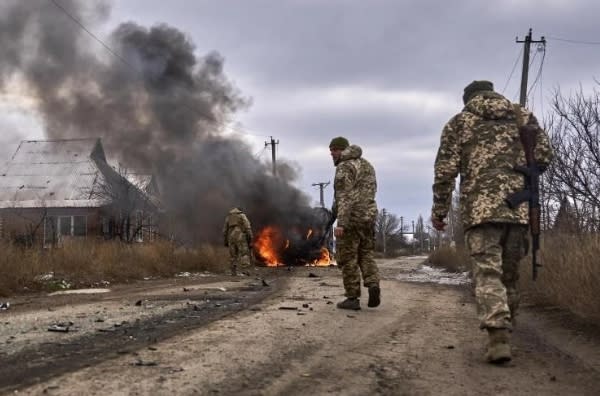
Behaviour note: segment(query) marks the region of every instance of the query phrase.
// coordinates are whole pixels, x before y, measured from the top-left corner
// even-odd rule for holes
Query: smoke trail
[[[271,168],[253,157],[247,143],[221,135],[224,125],[231,120],[236,111],[250,104],[224,74],[224,59],[216,51],[199,57],[190,38],[175,28],[162,23],[148,28],[129,22],[117,26],[106,42],[116,56],[98,44],[51,1],[10,0],[0,3],[0,91],[18,80],[20,88],[36,98],[48,138],[101,137],[108,156],[116,158],[128,167],[152,171],[158,178],[165,206],[180,238],[193,242],[218,240],[225,214],[234,205],[242,206],[249,215],[255,226],[292,221],[305,215],[308,198],[289,184],[296,176],[294,171],[284,172],[288,178],[273,179],[269,173]],[[61,7],[92,31],[108,19],[110,8],[105,1],[87,2],[68,0],[57,0]]]

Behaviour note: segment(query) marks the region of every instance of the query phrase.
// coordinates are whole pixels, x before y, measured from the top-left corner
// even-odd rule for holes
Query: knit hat
[[[348,147],[349,147],[349,141],[344,137],[339,136],[332,139],[329,145],[330,148],[344,149]]]
[[[465,105],[475,94],[481,91],[493,91],[493,83],[489,81],[485,80],[475,80],[468,85],[464,88],[463,101]]]

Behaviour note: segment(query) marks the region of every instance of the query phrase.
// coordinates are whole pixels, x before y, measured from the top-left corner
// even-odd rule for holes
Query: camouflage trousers
[[[528,229],[527,225],[500,223],[486,223],[468,229],[465,233],[465,240],[472,262],[478,316],[481,328],[512,328],[512,319],[516,318],[520,297],[518,288],[519,270],[519,261],[526,256],[528,248]]]
[[[337,239],[336,246],[337,251],[336,256],[337,262],[342,271],[343,283],[346,297],[351,298],[358,298],[361,294],[361,273],[363,281],[365,287],[379,285],[379,276],[378,269],[373,256],[375,240],[374,225],[367,225],[344,227],[344,231],[343,236]]]
[[[230,259],[230,270],[233,275],[237,274],[238,269],[245,272],[249,271],[249,270],[252,265],[252,257],[248,241],[245,233],[237,228],[233,228],[228,235],[228,243]]]

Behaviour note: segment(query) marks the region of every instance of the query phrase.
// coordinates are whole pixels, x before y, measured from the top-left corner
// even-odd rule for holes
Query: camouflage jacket
[[[375,221],[377,213],[377,205],[375,199],[377,188],[377,184],[375,171],[372,165],[366,159],[362,158],[362,150],[359,146],[351,145],[343,151],[336,167],[334,183],[334,201],[332,209],[333,215],[337,217],[338,226],[343,227],[347,227],[356,224],[367,224]]]
[[[515,107],[509,100],[492,91],[477,94],[468,102],[462,112],[454,116],[443,129],[440,146],[435,161],[432,216],[443,220],[448,213],[455,184],[456,176],[460,174],[460,200],[461,214],[464,228],[488,222],[498,222],[524,224],[528,224],[528,209],[526,203],[515,209],[510,209],[504,200],[508,195],[524,188],[524,176],[512,169],[516,164],[526,164],[524,152],[519,136]],[[524,108],[520,108],[519,115],[522,122],[535,126],[538,130],[536,141],[535,159],[541,165],[549,165],[553,155],[547,134],[539,125],[535,117]]]
[[[240,230],[245,234],[248,241],[251,241],[253,237],[250,223],[247,217],[241,210],[237,208],[231,209],[226,218],[223,229],[223,237],[225,242],[227,242],[230,233],[234,228],[238,228]]]

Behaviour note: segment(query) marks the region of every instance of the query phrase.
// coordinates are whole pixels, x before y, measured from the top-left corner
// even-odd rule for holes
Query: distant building
[[[13,156],[0,170],[0,237],[28,245],[54,246],[70,239],[97,237],[107,239],[118,238],[128,242],[152,239],[157,234],[156,221],[160,205],[157,197],[158,189],[152,175],[122,174],[108,165],[100,139],[69,139],[65,140],[46,140],[22,141]]]

